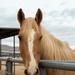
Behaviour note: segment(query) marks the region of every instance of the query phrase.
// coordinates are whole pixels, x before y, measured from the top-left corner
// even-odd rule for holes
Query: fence
[[[40,68],[40,75],[46,75],[46,68],[50,68],[59,69],[73,71],[75,71],[75,61],[69,60],[40,60],[39,66]],[[22,59],[18,58],[10,58],[0,57],[0,61],[6,61],[6,75],[13,75],[12,70],[12,63],[15,62],[19,63],[23,63]]]

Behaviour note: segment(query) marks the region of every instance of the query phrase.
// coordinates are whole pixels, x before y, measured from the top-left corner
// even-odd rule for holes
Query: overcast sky
[[[75,49],[74,44],[75,46],[75,0],[0,0],[0,27],[15,27],[19,28],[19,24],[17,20],[17,13],[20,8],[22,8],[24,12],[26,17],[35,17],[36,12],[39,7],[42,10],[43,14],[43,19],[42,24],[48,31],[49,29],[49,32],[53,34],[53,35],[61,40],[66,41],[71,45],[69,46],[73,46]],[[10,38],[9,39],[5,39],[1,42],[4,44],[6,44],[11,45],[11,41],[14,41]],[[16,45],[18,45],[18,39],[16,39]]]

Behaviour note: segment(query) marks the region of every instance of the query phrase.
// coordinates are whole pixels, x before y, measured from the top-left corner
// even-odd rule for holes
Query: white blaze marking
[[[35,32],[33,28],[32,31],[29,37],[28,38],[28,47],[31,59],[30,63],[29,64],[28,72],[32,74],[31,75],[35,74],[33,73],[36,72],[36,63],[33,53],[33,46],[34,36]]]

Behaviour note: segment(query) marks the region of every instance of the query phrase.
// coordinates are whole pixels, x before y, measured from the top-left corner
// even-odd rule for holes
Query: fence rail
[[[69,60],[40,60],[39,66],[40,68],[41,75],[46,75],[46,68],[59,69],[64,70],[75,71],[75,61]],[[0,57],[0,61],[6,61],[6,75],[13,75],[12,70],[12,63],[15,62],[19,63],[23,63],[22,59],[20,58],[10,58],[4,57]]]

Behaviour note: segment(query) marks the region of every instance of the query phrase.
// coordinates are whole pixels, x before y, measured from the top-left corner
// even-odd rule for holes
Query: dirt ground
[[[24,66],[20,63],[14,63],[18,65],[16,66],[15,67],[15,74],[13,75],[24,75]],[[2,70],[0,71],[0,75],[6,75],[5,72],[6,68],[5,65],[2,65]],[[5,64],[4,60],[2,63],[3,64]]]

